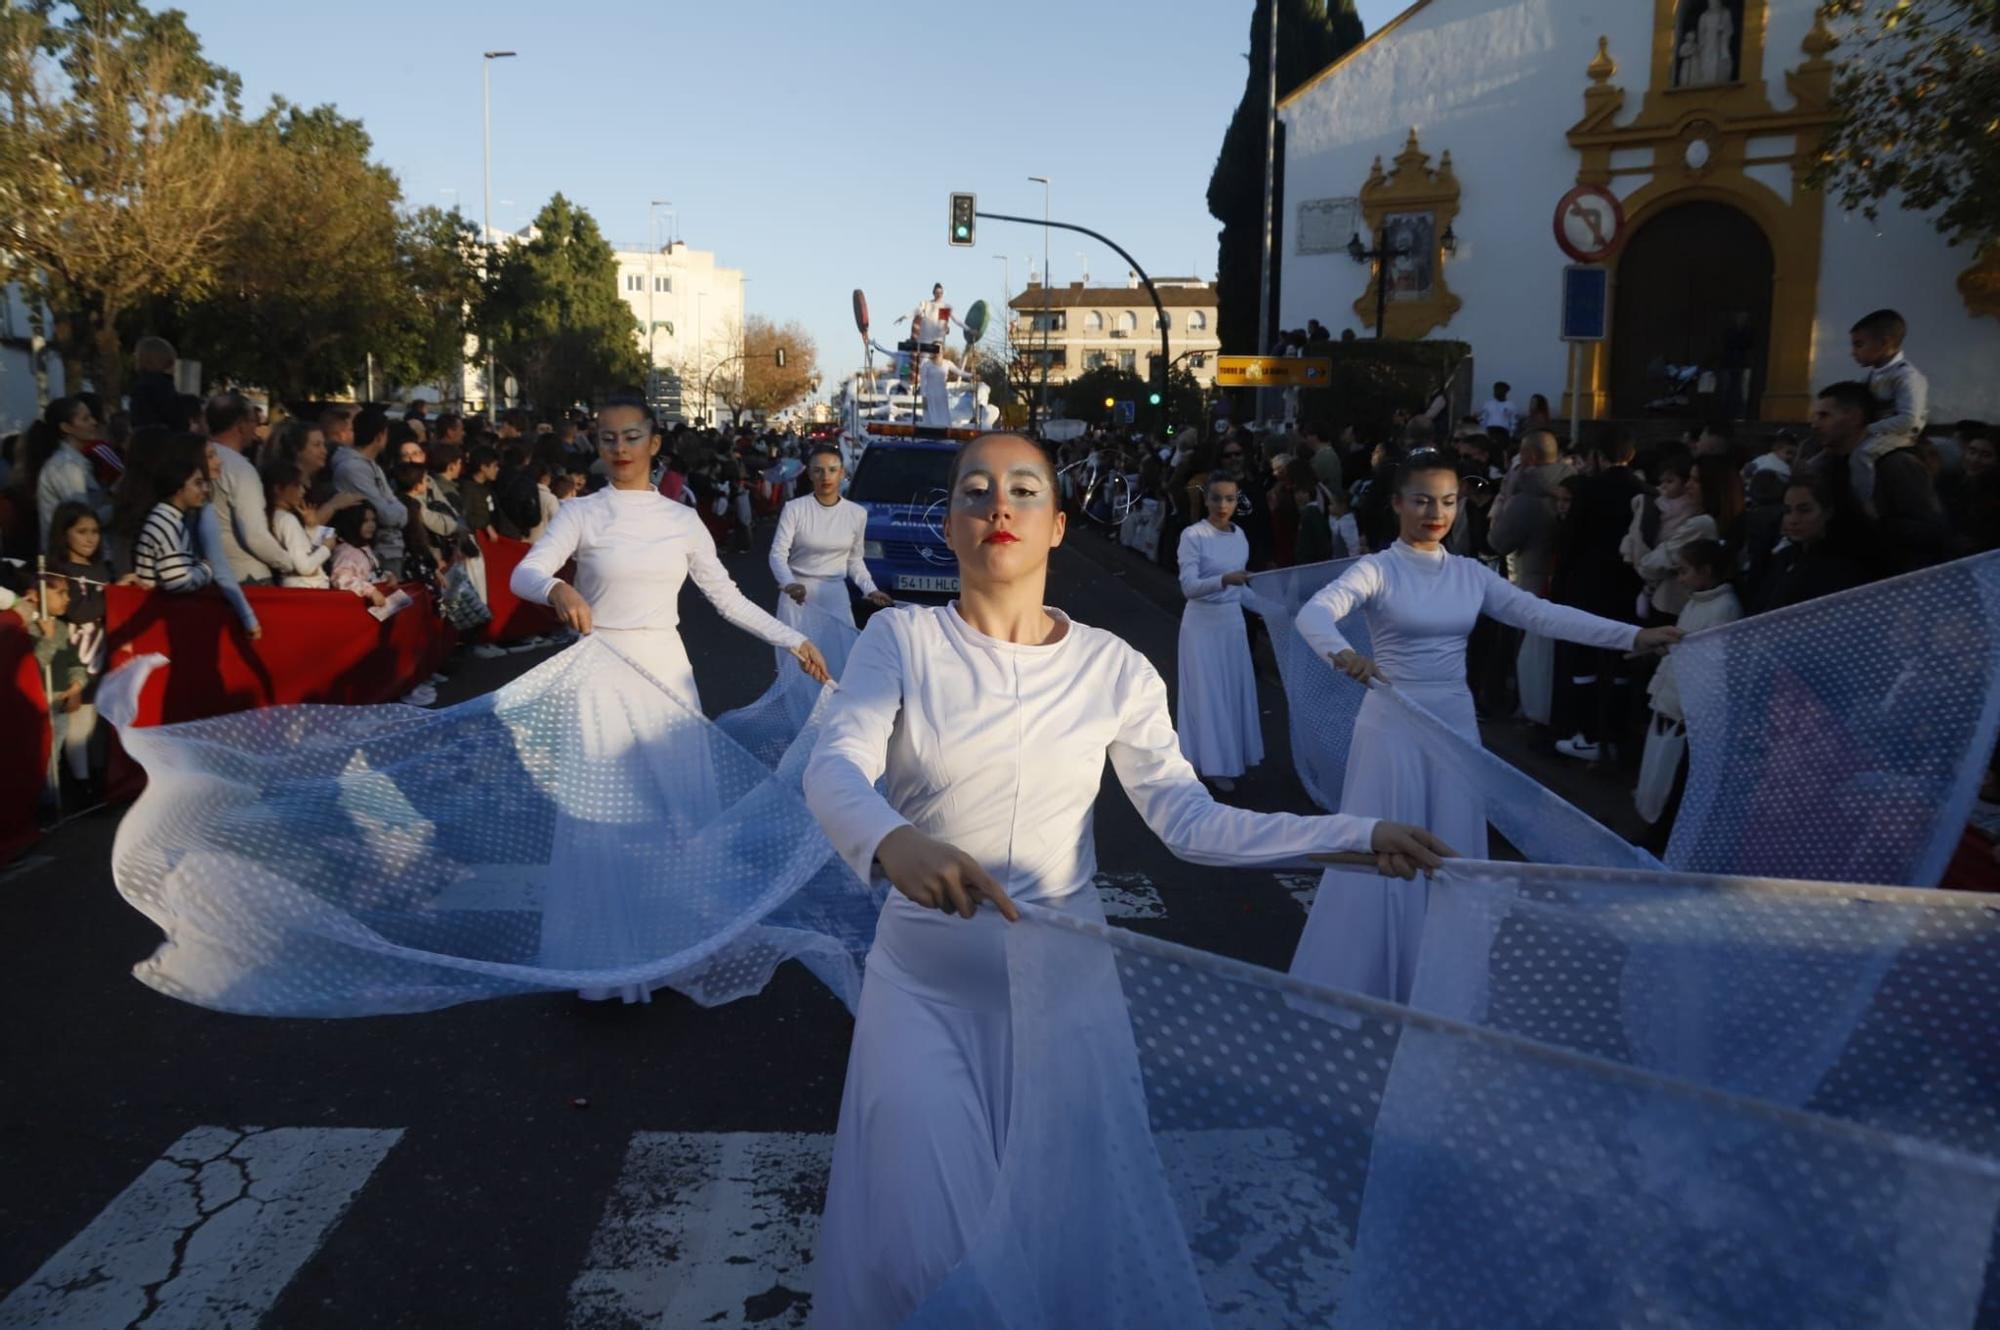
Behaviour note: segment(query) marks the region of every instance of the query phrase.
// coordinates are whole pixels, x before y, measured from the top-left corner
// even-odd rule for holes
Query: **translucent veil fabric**
[[[851,946],[834,925],[871,912],[879,897],[844,871],[798,794],[798,753],[787,770],[773,715],[760,730],[777,745],[779,770],[759,759],[601,639],[587,639],[494,693],[451,708],[282,706],[167,727],[131,727],[137,693],[157,657],[123,668],[105,682],[99,704],[150,781],[121,824],[112,855],[118,890],[165,931],[167,940],[135,973],[153,988],[199,1005],[258,1015],[341,1016],[429,1010],[469,1000],[536,991],[642,989],[669,982],[708,1002],[759,989],[779,960],[798,954],[846,998],[859,993]],[[783,908],[810,883],[812,906]],[[792,729],[793,746],[809,749],[812,731]]]
[[[1928,886],[1938,883],[1962,831],[2000,728],[2000,555],[1988,553],[1754,617],[1690,638],[1674,650],[1675,667],[1688,723],[1691,763],[1683,805],[1667,852],[1668,864],[1683,870]]]
[[[920,1327],[1312,1327],[1841,1326],[1972,1326],[2000,1192],[2000,1164],[1936,1144],[1790,1110],[1523,1038],[1306,985],[1277,973],[1029,906],[1007,937],[1016,1051],[999,1193],[965,1260],[909,1324]]]

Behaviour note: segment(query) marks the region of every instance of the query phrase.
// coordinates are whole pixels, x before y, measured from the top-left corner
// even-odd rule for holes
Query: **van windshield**
[[[877,443],[866,451],[856,469],[847,497],[859,503],[928,505],[942,496],[949,486],[951,469],[956,453],[955,449],[926,447],[902,448]]]

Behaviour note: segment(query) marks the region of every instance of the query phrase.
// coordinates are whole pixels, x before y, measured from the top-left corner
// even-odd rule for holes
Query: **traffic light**
[[[1114,408],[1116,404],[1115,398],[1107,396],[1104,400],[1104,405],[1107,410]]]
[[[975,245],[975,229],[976,207],[975,195],[971,193],[951,193],[950,198],[950,227],[948,242],[951,246],[968,247]]]
[[[774,363],[776,368],[782,369],[786,367],[788,355],[786,347],[780,346],[775,348],[774,357]]]
[[[1160,405],[1162,401],[1162,394],[1156,390],[1149,394],[1149,404],[1156,407]]]

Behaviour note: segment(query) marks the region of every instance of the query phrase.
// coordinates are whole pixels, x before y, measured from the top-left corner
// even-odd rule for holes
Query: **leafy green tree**
[[[1255,353],[1258,344],[1259,282],[1261,270],[1270,6],[1279,3],[1277,92],[1280,100],[1361,41],[1364,32],[1351,0],[1255,0],[1245,90],[1228,127],[1207,191],[1208,210],[1222,224],[1218,256],[1218,333],[1223,347],[1232,353]],[[1274,179],[1272,284],[1276,292],[1283,248],[1283,127],[1279,125]]]
[[[515,373],[530,400],[548,407],[593,399],[618,386],[641,383],[647,372],[638,323],[618,292],[615,254],[591,215],[558,193],[539,211],[527,239],[498,253],[478,321],[504,372]]]
[[[446,397],[456,397],[455,379],[463,364],[481,294],[480,275],[481,258],[477,228],[459,211],[425,207],[403,218],[398,239],[398,263],[407,294],[400,308],[399,333],[383,356],[388,372],[398,383],[435,383]]]
[[[1876,217],[1881,200],[1894,195],[1900,207],[1933,214],[1934,225],[1953,242],[1979,247],[2000,238],[2000,0],[1826,0],[1820,14],[1843,40],[1833,99],[1840,118],[1825,138],[1815,177],[1843,207]]]
[[[125,368],[118,326],[122,317],[149,299],[196,295],[214,288],[233,207],[242,196],[250,152],[238,112],[239,79],[203,56],[200,43],[178,10],[153,13],[137,0],[21,0],[0,5],[0,216],[8,229],[0,253],[0,279],[20,281],[34,309],[44,302],[56,313],[55,342],[73,371],[85,371],[107,397],[121,392]]]
[[[267,387],[287,401],[329,394],[362,382],[367,357],[373,353],[381,365],[407,362],[416,322],[402,251],[401,188],[390,170],[368,159],[373,144],[361,124],[324,105],[307,111],[279,100],[251,127],[255,186],[235,203],[225,241],[222,283],[203,300],[186,306],[184,338],[199,349],[206,368],[217,374]]]

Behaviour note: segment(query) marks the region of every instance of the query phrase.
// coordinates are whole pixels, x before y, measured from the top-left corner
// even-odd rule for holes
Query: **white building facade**
[[[704,386],[723,383],[736,369],[743,345],[745,279],[741,270],[718,266],[715,253],[693,250],[683,242],[674,241],[657,250],[620,248],[617,253],[619,291],[638,322],[640,343],[655,371],[648,393],[666,420],[714,423],[722,409]]]
[[[1805,419],[1817,387],[1861,374],[1848,355],[1848,328],[1868,311],[1890,306],[1909,320],[1908,356],[1931,378],[1933,420],[2000,415],[2000,284],[1967,249],[1949,247],[1925,217],[1886,203],[1878,220],[1847,212],[1805,183],[1826,129],[1838,47],[1809,0],[1422,0],[1285,99],[1285,237],[1279,323],[1376,332],[1375,264],[1349,258],[1349,236],[1408,252],[1389,261],[1383,323],[1390,338],[1449,338],[1470,344],[1480,385],[1506,379],[1520,401],[1539,391],[1565,416],[1573,400],[1585,419],[1632,419],[1674,411],[1674,380],[1700,369],[1679,414],[1721,414],[1773,421]],[[1562,269],[1575,261],[1555,240],[1557,202],[1577,186],[1600,186],[1621,203],[1624,221],[1615,248],[1598,261],[1611,272],[1610,334],[1573,357],[1560,336]],[[1711,390],[1735,375],[1743,385],[1731,411]]]
[[[1035,280],[1011,300],[1011,339],[1016,352],[1038,368],[1046,357],[1051,385],[1061,385],[1093,369],[1111,367],[1151,381],[1161,345],[1159,312],[1134,274],[1121,286],[1093,286],[1080,282],[1048,289]],[[1220,344],[1217,333],[1217,293],[1214,284],[1190,276],[1153,279],[1167,322],[1167,346],[1175,367],[1188,370],[1205,387],[1212,386]]]

